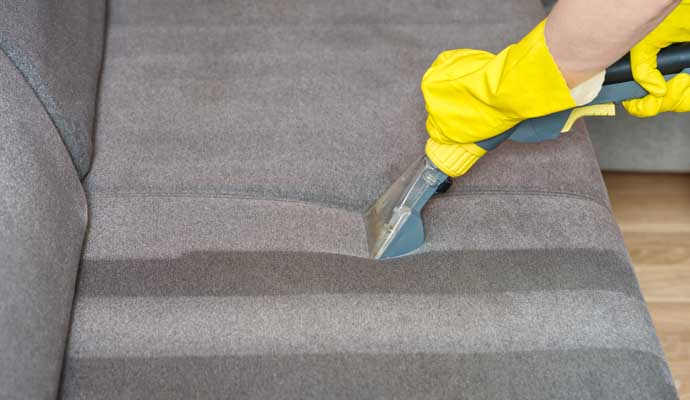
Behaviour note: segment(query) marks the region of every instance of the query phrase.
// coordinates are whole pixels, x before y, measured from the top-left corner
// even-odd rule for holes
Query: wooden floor
[[[604,177],[608,188],[615,216],[620,226],[659,336],[671,367],[681,400],[690,400],[690,175],[605,173]]]

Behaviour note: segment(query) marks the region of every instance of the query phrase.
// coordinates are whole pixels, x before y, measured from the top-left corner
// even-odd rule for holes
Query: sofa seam
[[[533,189],[518,190],[488,189],[484,189],[470,190],[466,192],[440,194],[439,197],[442,198],[462,197],[475,194],[482,195],[500,194],[513,195],[519,195],[524,194],[530,196],[559,197],[566,198],[574,198],[588,201],[599,205],[609,210],[611,210],[609,206],[602,200],[590,195],[565,191],[557,191]]]
[[[300,199],[245,195],[237,193],[209,192],[108,192],[86,191],[87,198],[145,198],[149,197],[154,198],[221,198],[243,200],[251,200],[300,204],[311,206],[315,205],[330,208],[344,209],[354,211],[360,211],[348,205],[337,203],[328,203],[309,201]],[[610,206],[593,197],[576,193],[561,191],[548,191],[530,190],[526,191],[508,190],[475,190],[462,193],[444,194],[438,195],[438,198],[447,198],[489,195],[522,196],[553,198],[566,198],[586,201],[597,205],[611,212]]]

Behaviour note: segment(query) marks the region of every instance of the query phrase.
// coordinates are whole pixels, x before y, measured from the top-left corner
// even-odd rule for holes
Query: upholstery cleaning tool
[[[421,217],[422,209],[431,197],[448,189],[451,183],[450,178],[433,164],[427,157],[423,156],[412,164],[364,213],[365,224],[370,255],[376,259],[383,259],[399,257],[412,253],[424,244],[424,229]],[[486,151],[491,151],[507,139],[527,143],[535,143],[558,138],[560,134],[570,131],[577,120],[585,116],[615,116],[615,104],[625,100],[644,97],[648,93],[633,79],[629,56],[625,56],[607,70],[604,84],[598,96],[589,104],[543,117],[526,120],[507,131],[492,138],[474,143]],[[675,44],[661,51],[658,57],[658,68],[667,80],[682,72],[690,74],[690,43]]]

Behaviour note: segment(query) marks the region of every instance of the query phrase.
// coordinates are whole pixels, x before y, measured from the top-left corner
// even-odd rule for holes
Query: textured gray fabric
[[[425,110],[419,88],[420,77],[441,49],[470,46],[497,50],[527,33],[544,14],[537,0],[488,3],[475,1],[445,2],[429,5],[410,0],[387,2],[370,1],[286,3],[274,0],[255,7],[238,2],[202,2],[191,8],[187,1],[113,1],[99,104],[97,144],[93,170],[86,181],[87,190],[100,193],[227,194],[320,202],[352,209],[363,209],[423,151]],[[572,135],[562,142],[545,144],[541,152],[533,152],[531,146],[511,144],[464,179],[464,185],[480,188],[563,190],[604,198],[598,172],[587,156],[590,149],[585,135]],[[522,174],[506,174],[505,169],[520,168]]]
[[[80,276],[80,297],[168,297],[296,295],[330,293],[360,293],[468,295],[491,293],[559,290],[609,290],[640,298],[637,283],[626,256],[610,250],[576,249],[555,248],[546,250],[475,250],[435,252],[382,262],[356,257],[347,257],[335,254],[293,252],[209,252],[192,252],[176,258],[119,260],[85,259]]]
[[[421,75],[441,49],[470,46],[497,50],[526,33],[544,14],[539,0],[427,2],[420,0],[283,2],[120,0],[110,2],[110,26],[101,85],[93,167],[85,182],[92,217],[85,247],[64,377],[63,398],[597,398],[675,399],[673,385],[613,217],[584,124],[557,141],[535,145],[509,143],[486,157],[448,193],[433,200],[424,211],[428,242],[418,255],[388,262],[368,261],[361,211],[420,154],[424,139],[424,109],[418,86]]]
[[[165,196],[109,197],[91,196],[89,200],[91,211],[91,226],[84,255],[85,259],[126,259],[173,258],[194,251],[297,251],[367,257],[366,237],[361,213],[314,204],[223,197]],[[426,208],[424,214],[427,242],[422,251],[429,252],[452,249],[473,250],[580,248],[610,249],[624,253],[625,249],[609,209],[588,199],[560,194],[495,192],[457,193],[434,199]]]
[[[641,119],[630,116],[623,110],[619,110],[617,118],[591,118],[587,122],[598,160],[603,170],[663,172],[690,172],[690,115],[669,113],[648,119]]]
[[[92,153],[92,137],[97,87],[102,57],[105,11],[105,0],[63,0],[59,1],[27,0],[18,1],[6,0],[0,2],[0,49],[6,53],[30,84],[61,136],[80,175],[84,176],[89,169]]]
[[[68,365],[74,377],[65,386],[66,397],[87,400],[119,398],[164,399],[217,398],[252,399],[509,399],[548,400],[570,398],[593,400],[604,399],[654,400],[675,398],[673,387],[656,379],[659,370],[667,370],[663,360],[648,353],[629,350],[592,349],[564,351],[540,351],[504,353],[450,354],[341,354],[200,357],[188,356],[180,357],[91,359]],[[95,385],[93,377],[99,378]]]
[[[75,323],[72,328],[70,356],[76,358],[170,357],[189,355],[211,357],[229,355],[363,353],[383,354],[508,352],[602,348],[639,350],[664,357],[656,340],[642,299],[608,291],[557,291],[551,290],[516,293],[489,293],[470,296],[387,294],[342,294],[338,293],[311,295],[154,298],[111,298],[93,297],[81,300],[74,312]],[[567,318],[562,318],[565,310],[570,311]]]
[[[415,397],[413,386],[394,387],[387,380],[416,382],[426,389],[430,378],[438,387],[423,398],[444,398],[475,394],[481,398],[498,398],[508,390],[514,390],[517,398],[533,398],[536,390],[551,395],[551,384],[561,389],[560,398],[581,398],[585,390],[603,398],[674,398],[674,390],[617,229],[607,208],[596,201],[571,194],[459,193],[435,199],[426,212],[430,241],[424,254],[383,263],[365,259],[361,216],[357,213],[305,203],[239,199],[220,197],[91,196],[92,223],[85,250],[65,375],[64,398],[164,397],[257,398],[345,398],[361,387],[358,397]],[[539,382],[527,378],[517,360],[534,358],[537,371],[547,367],[559,371]],[[343,367],[364,364],[383,368],[372,376],[349,373]],[[427,371],[448,363],[457,374],[428,378]],[[511,388],[484,389],[491,378],[511,382]],[[498,372],[482,370],[498,360],[507,360]],[[639,365],[613,371],[634,359]],[[462,231],[450,219],[468,222]],[[396,360],[408,367],[398,370],[390,363]],[[299,364],[287,375],[286,362]],[[187,382],[184,390],[177,390],[177,381]],[[147,382],[158,382],[153,390]]]
[[[28,85],[9,59],[0,52],[0,184],[0,399],[55,399],[57,392],[82,241],[86,226],[86,203],[83,190],[73,166],[56,130]]]

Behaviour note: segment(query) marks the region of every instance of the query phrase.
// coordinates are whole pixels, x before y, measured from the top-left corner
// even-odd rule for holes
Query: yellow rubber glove
[[[690,75],[683,73],[668,81],[668,89],[664,96],[658,97],[651,94],[641,99],[632,100],[623,102],[624,106],[631,115],[643,118],[655,116],[663,112],[690,112]]]
[[[657,56],[660,50],[674,43],[690,41],[690,0],[683,0],[664,20],[659,26],[637,44],[631,51],[631,63],[634,79],[651,94],[643,99],[627,101],[623,103],[624,107],[633,115],[641,117],[649,117],[654,116],[662,112],[673,111],[682,112],[687,110],[687,89],[684,77],[677,80],[672,84],[666,82],[661,73],[657,68]]]
[[[424,75],[421,86],[428,113],[426,127],[430,137],[426,146],[426,154],[437,167],[450,176],[461,176],[486,152],[474,143],[500,134],[526,119],[547,115],[577,106],[567,85],[546,44],[544,34],[545,20],[518,43],[508,47],[496,55],[484,51],[465,49],[442,52]]]

